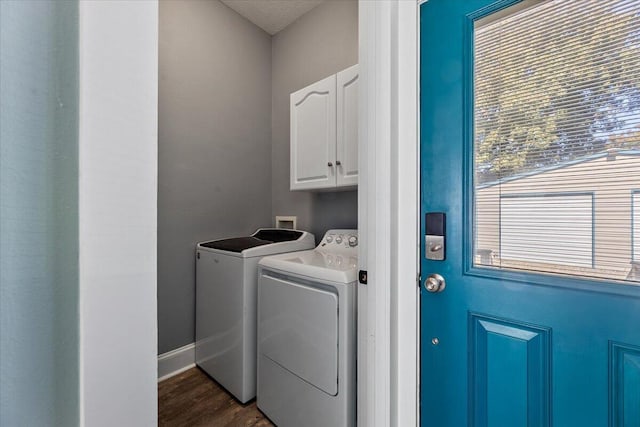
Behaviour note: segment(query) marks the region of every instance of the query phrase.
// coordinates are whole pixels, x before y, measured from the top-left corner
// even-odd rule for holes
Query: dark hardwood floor
[[[227,426],[231,427],[242,426],[264,427],[273,425],[257,408],[255,400],[245,405],[240,404],[236,399],[198,368],[194,368],[159,383],[158,388],[158,401],[159,411],[158,422],[159,426],[175,427],[208,426]]]

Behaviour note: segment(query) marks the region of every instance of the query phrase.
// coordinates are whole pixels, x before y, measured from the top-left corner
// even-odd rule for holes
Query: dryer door
[[[259,291],[259,341],[260,353],[293,374],[326,393],[333,396],[338,394],[338,296],[335,290],[325,285],[298,282],[293,279],[277,277],[264,270],[260,276]]]

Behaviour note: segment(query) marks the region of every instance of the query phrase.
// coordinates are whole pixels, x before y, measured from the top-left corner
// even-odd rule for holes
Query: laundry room
[[[356,286],[358,232],[358,0],[167,0],[159,2],[158,169],[158,407],[160,425],[323,425],[351,425],[355,424]],[[337,305],[351,308],[337,316]]]

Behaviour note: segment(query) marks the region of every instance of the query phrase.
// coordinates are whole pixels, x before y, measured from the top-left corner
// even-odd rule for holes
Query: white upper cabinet
[[[294,93],[290,97],[291,138],[290,178],[290,190],[305,190],[331,187],[336,185],[335,159],[336,139],[336,76],[333,75]]]
[[[357,64],[337,74],[337,134],[336,155],[337,187],[350,186],[357,186],[358,182],[358,81],[359,77]]]
[[[290,190],[315,190],[357,186],[358,162],[357,150],[358,106],[358,66],[355,65],[337,74],[324,79],[291,94],[290,99],[290,141],[291,145],[290,172]]]

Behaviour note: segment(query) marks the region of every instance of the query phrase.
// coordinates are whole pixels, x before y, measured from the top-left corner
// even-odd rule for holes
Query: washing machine
[[[266,257],[260,261],[258,271],[258,365],[257,404],[259,409],[279,427],[311,426],[354,426],[356,421],[356,330],[357,254],[358,236],[356,230],[329,230],[315,249]]]
[[[196,364],[243,403],[255,397],[256,393],[257,275],[258,262],[263,256],[312,248],[316,245],[314,235],[304,231],[279,229],[260,229],[250,236],[197,243],[196,251],[196,341],[195,348]]]

